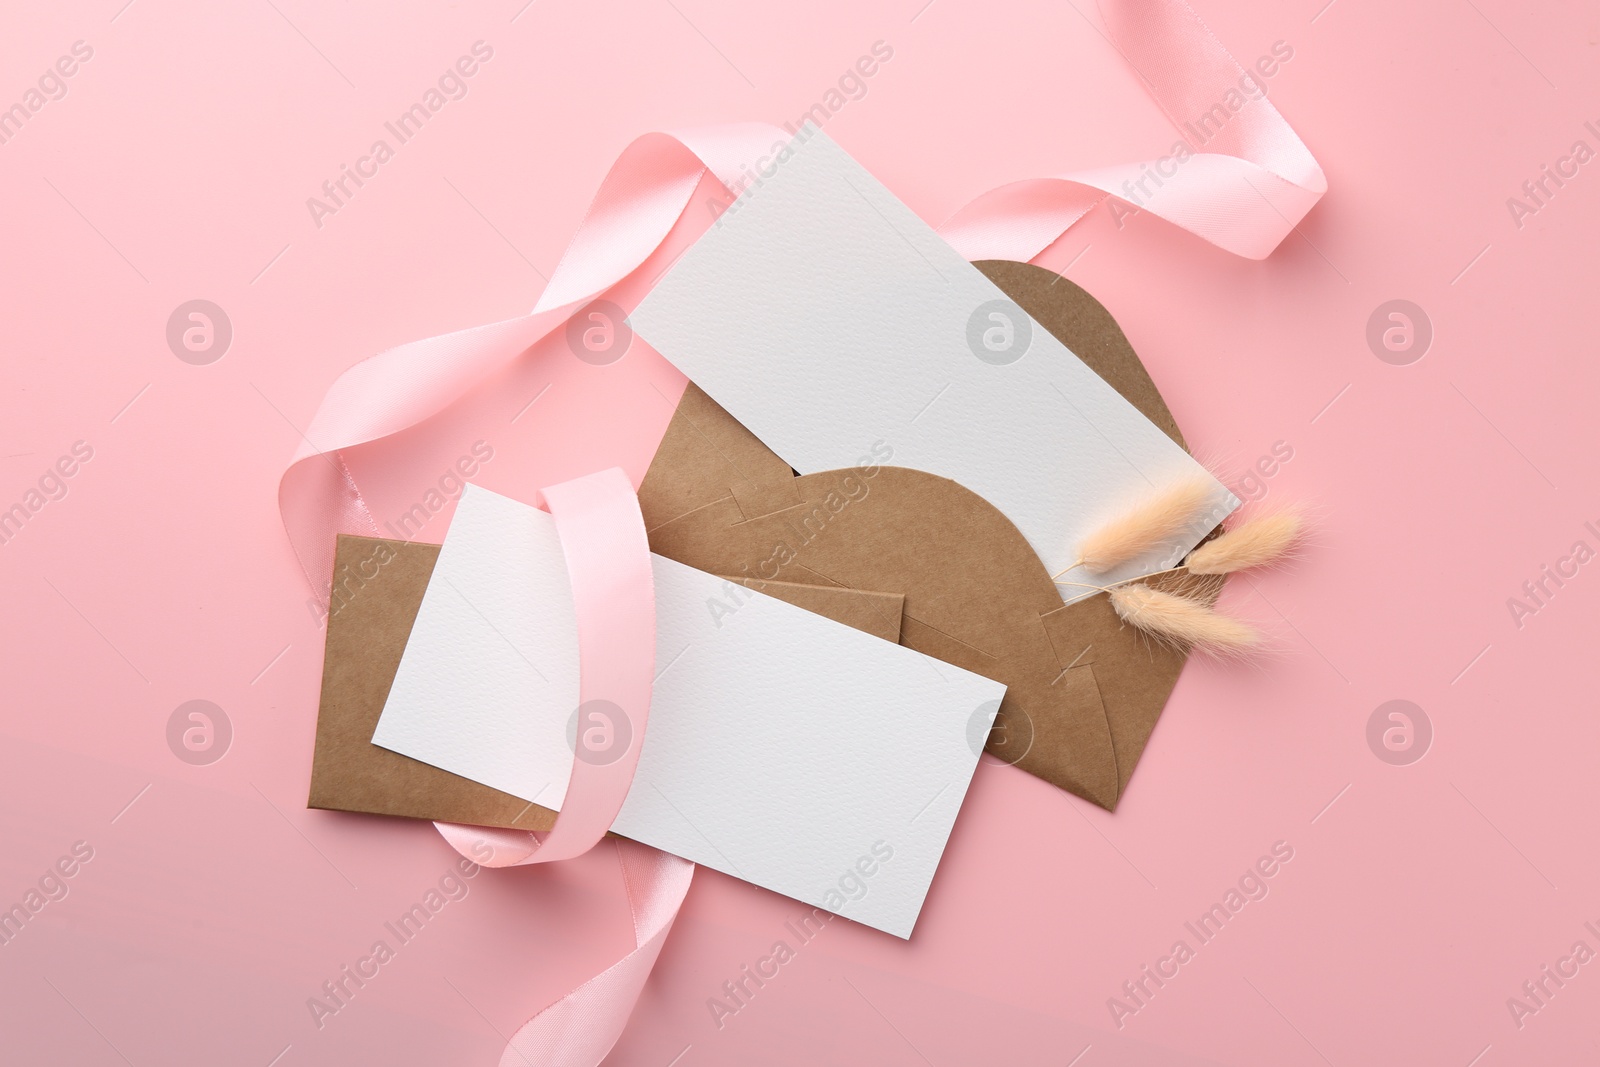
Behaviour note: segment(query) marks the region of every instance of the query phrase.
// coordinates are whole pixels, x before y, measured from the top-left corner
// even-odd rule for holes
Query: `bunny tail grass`
[[[1258,647],[1260,635],[1245,623],[1218,613],[1193,599],[1159,591],[1141,583],[1117,586],[1109,592],[1109,599],[1117,614],[1127,623],[1157,639],[1185,648],[1191,647],[1219,656],[1239,655]]]
[[[1247,520],[1197,548],[1188,557],[1185,566],[1192,574],[1207,575],[1228,574],[1242,569],[1262,566],[1277,561],[1291,549],[1303,532],[1303,519],[1297,512],[1283,511]]]
[[[1093,571],[1104,572],[1138,557],[1181,533],[1208,502],[1211,487],[1207,480],[1193,478],[1167,487],[1154,493],[1129,511],[1091,533],[1080,547],[1079,555],[1082,565]]]

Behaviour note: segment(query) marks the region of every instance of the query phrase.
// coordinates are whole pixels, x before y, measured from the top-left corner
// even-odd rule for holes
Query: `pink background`
[[[613,157],[639,132],[740,118],[795,119],[880,39],[895,54],[825,129],[932,223],[1000,181],[1163,154],[1175,136],[1082,5],[902,1],[769,6],[716,0],[460,4],[101,0],[81,5],[8,5],[0,38],[0,106],[10,106],[78,39],[94,54],[0,151],[5,253],[0,258],[0,509],[11,506],[80,439],[94,454],[0,551],[5,696],[0,731],[0,907],[15,903],[79,840],[94,856],[0,953],[0,1026],[8,1063],[491,1063],[526,1015],[615,958],[630,941],[626,906],[609,849],[551,868],[482,873],[320,1030],[305,1003],[443,875],[453,856],[429,825],[305,810],[323,637],[276,513],[276,481],[328,383],[354,361],[396,343],[514,314],[530,307]],[[1592,132],[1600,23],[1588,5],[1511,3],[1201,0],[1197,9],[1241,62],[1292,45],[1270,94],[1327,170],[1332,192],[1270,261],[1238,260],[1142,214],[1118,227],[1104,208],[1044,256],[1115,312],[1196,446],[1232,483],[1281,441],[1294,453],[1265,483],[1267,501],[1315,504],[1320,535],[1299,566],[1230,587],[1230,605],[1273,629],[1280,651],[1257,668],[1191,665],[1114,816],[986,759],[911,943],[836,921],[719,1029],[706,1002],[782,937],[802,906],[711,872],[700,872],[615,1064],[1533,1064],[1572,1063],[1600,1052],[1600,963],[1589,963],[1519,1028],[1505,1002],[1600,923],[1592,663],[1600,562],[1587,565],[1519,628],[1506,601],[1600,522],[1591,432],[1600,164],[1589,164],[1518,228],[1505,200]],[[682,379],[641,343],[611,367],[578,362],[558,339],[532,352],[466,404],[357,465],[382,517],[397,516],[480,438],[496,449],[480,481],[512,495],[613,462],[642,475]],[[304,204],[480,38],[495,50],[467,87],[320,229]],[[1106,1001],[1159,957],[1278,840],[1295,851],[1270,885],[1118,1030]],[[195,297],[225,308],[235,337],[219,362],[190,366],[166,346],[168,315]],[[1425,308],[1435,339],[1418,363],[1382,363],[1364,339],[1369,314],[1396,297]],[[1391,698],[1419,704],[1435,732],[1424,759],[1396,767],[1368,747],[1368,716]],[[190,766],[168,748],[167,719],[192,698],[219,704],[234,730],[223,759]]]

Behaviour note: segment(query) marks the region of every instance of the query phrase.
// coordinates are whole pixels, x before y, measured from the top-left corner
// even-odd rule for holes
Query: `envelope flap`
[[[661,469],[639,489],[642,507],[651,526],[651,515],[661,520],[690,512],[726,497],[742,498],[755,514],[765,513],[762,502],[776,492],[779,505],[795,472],[734,419],[692,385],[682,395],[651,467]]]

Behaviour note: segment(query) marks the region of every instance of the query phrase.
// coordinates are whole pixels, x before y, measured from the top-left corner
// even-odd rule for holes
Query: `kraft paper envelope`
[[[1104,583],[1171,568],[1239,503],[1233,495],[1065,344],[1030,317],[826,135],[808,126],[661,279],[628,319],[636,331],[800,475],[854,466],[862,456],[954,480],[1004,513],[1053,575],[1075,564],[1079,543],[1152,487],[1196,478],[1208,484],[1208,504],[1177,537],[1096,579]]]
[[[715,610],[731,582],[658,555],[652,557],[656,607],[656,676],[634,782],[613,825],[614,832],[905,938],[913,928],[1005,686],[754,590],[739,590],[732,612]],[[580,723],[577,628],[565,560],[553,518],[538,508],[468,485],[452,520],[372,742],[549,808],[562,806]],[[607,749],[626,745],[634,727],[623,708],[606,719]]]
[[[438,545],[341,535],[336,547],[323,676],[309,799],[309,807],[530,830],[548,830],[554,823],[556,812],[370,743],[439,553]],[[777,582],[742,583],[893,642],[899,635],[903,596]],[[725,592],[717,601],[719,615],[739,602],[738,594]]]
[[[965,584],[969,568],[960,551],[919,578],[918,587],[930,589],[903,626],[903,643],[1010,682],[988,749],[990,753],[1110,809],[1124,790],[1184,663],[1181,653],[1145,641],[1123,626],[1101,596],[1063,607],[1053,603],[1034,562],[1012,540],[1012,561],[993,588],[1028,587],[1033,597],[999,623],[953,610],[942,583]],[[528,829],[548,829],[554,812],[370,744],[370,740],[438,551],[436,546],[341,536],[336,560],[310,806]],[[750,561],[732,523],[702,521],[718,513],[730,518],[727,497],[758,514],[762,495],[794,498],[793,472],[691,386],[640,489],[654,551],[730,575],[769,557],[771,545],[760,545]],[[1155,387],[1109,312],[1074,283],[1027,264],[985,261],[976,267],[1176,442],[1183,438]],[[815,586],[789,585],[787,579],[823,584],[832,579],[806,567],[804,558],[765,589],[807,607],[887,637],[899,631],[903,599],[832,586],[841,595],[830,603],[816,599]],[[868,546],[866,588],[906,592],[906,581]],[[702,507],[709,513],[693,524],[676,521]],[[1214,596],[1221,582],[1208,578],[1199,595]],[[986,595],[981,575],[968,599]],[[900,521],[930,521],[914,514]]]
[[[1108,809],[1116,807],[1186,658],[1125,628],[1102,595],[1064,605],[1044,564],[1012,522],[983,498],[951,480],[899,466],[894,446],[867,447],[843,469],[801,475],[693,384],[685,393],[639,492],[653,551],[699,568],[727,574],[904,594],[901,644],[1006,683],[1008,690],[987,749],[990,753]],[[1020,263],[983,262],[975,268],[1088,367],[1181,450],[1182,437],[1153,383],[1109,313],[1080,287],[1046,270]],[[1221,579],[1205,579],[1190,591],[1214,599]]]

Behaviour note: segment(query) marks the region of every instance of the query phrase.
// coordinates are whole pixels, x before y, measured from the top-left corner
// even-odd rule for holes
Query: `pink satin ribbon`
[[[579,654],[579,710],[593,709],[622,751],[592,750],[585,743],[581,716],[575,756],[561,812],[542,842],[531,833],[435,823],[448,841],[466,856],[493,868],[569,859],[587,852],[608,832],[631,786],[648,720],[654,667],[655,615],[650,549],[638,500],[626,475],[616,467],[543,489],[543,496],[557,528],[575,604]],[[494,850],[487,861],[471,847],[480,842]]]
[[[1156,159],[1007,184],[976,197],[939,228],[942,235],[970,259],[1032,259],[1109,196],[1148,211],[1235,254],[1258,260],[1270,255],[1328,189],[1317,161],[1264,93],[1250,100],[1244,70],[1183,0],[1116,0],[1101,5],[1112,41],[1141,76],[1166,115],[1179,129],[1203,131],[1209,138],[1200,146],[1186,133],[1189,157],[1179,163],[1172,152]],[[1235,100],[1243,102],[1236,112],[1228,105]]]
[[[491,868],[564,860],[587,852],[606,834],[629,791],[647,726],[654,667],[655,616],[650,552],[638,501],[624,472],[612,468],[542,490],[556,525],[574,597],[578,631],[580,708],[594,708],[621,751],[587,746],[580,717],[575,759],[565,798],[554,828],[541,839],[527,832],[435,823],[443,837],[463,855]],[[539,1013],[520,1028],[503,1054],[502,1065],[598,1064],[620,1036],[690,885],[693,863],[627,840],[616,841],[635,925],[636,947],[617,963]]]
[[[773,125],[750,123],[640,136],[615,161],[540,299],[527,315],[398,346],[355,365],[333,382],[280,482],[279,505],[290,540],[314,588],[331,572],[335,531],[379,535],[377,525],[340,451],[391,436],[435,414],[563,323],[573,310],[630,275],[663,243],[707,170],[726,186],[738,188],[744,167],[791,136]],[[1015,182],[976,197],[939,229],[968,258],[1034,259],[1108,196],[1128,201],[1235,254],[1264,259],[1327,191],[1322,169],[1276,109],[1261,96],[1232,109],[1203,146],[1189,144],[1190,157],[1177,165],[1169,158]],[[693,865],[631,842],[617,844],[635,920],[635,950],[534,1017],[514,1036],[501,1065],[594,1067],[612,1047],[627,1021],[689,885]],[[618,522],[615,536],[601,532],[592,552],[563,536],[578,607],[583,691],[629,693],[641,711],[632,736],[632,760],[643,740],[654,637],[615,618],[639,607],[637,573],[631,591],[605,586],[596,575],[600,563],[636,568],[642,525],[636,531],[637,505],[623,518],[616,471],[556,487],[549,502],[560,523]],[[1109,0],[1103,7],[1110,35],[1171,119],[1182,128],[1226,103],[1245,72],[1182,0]],[[633,764],[603,766],[593,776],[579,760],[562,814],[542,846],[528,834],[439,824],[445,839],[475,861],[488,846],[494,867],[580,854],[603,834],[625,795]],[[604,653],[609,641],[637,655],[632,665]],[[643,664],[644,698],[636,696]]]

